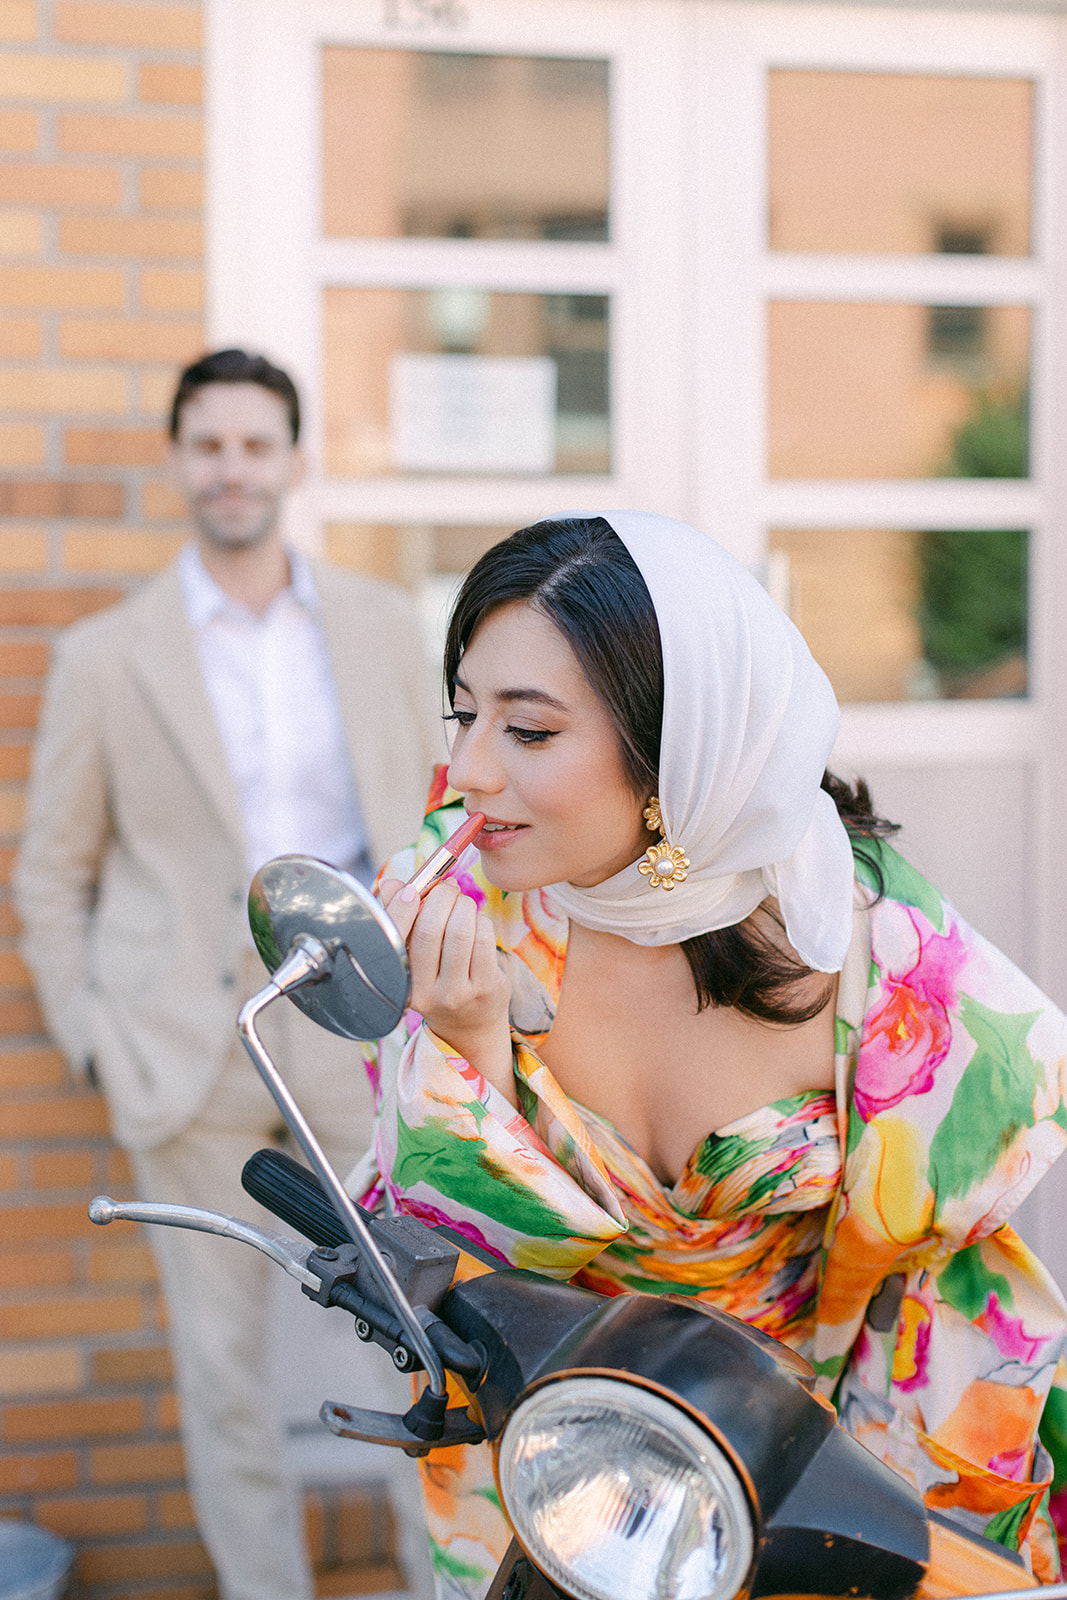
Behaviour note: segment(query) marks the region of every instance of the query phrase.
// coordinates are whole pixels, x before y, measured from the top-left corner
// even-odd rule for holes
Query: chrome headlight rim
[[[527,1557],[552,1582],[580,1600],[619,1600],[587,1585],[543,1548],[509,1506],[506,1454],[509,1444],[509,1432],[528,1416],[531,1408],[555,1391],[567,1389],[575,1400],[587,1393],[587,1385],[604,1385],[603,1398],[639,1399],[638,1408],[647,1407],[645,1420],[662,1425],[674,1443],[680,1439],[710,1471],[709,1475],[725,1486],[728,1515],[737,1541],[724,1578],[715,1589],[710,1600],[729,1600],[746,1590],[757,1561],[759,1545],[759,1503],[745,1465],[709,1420],[676,1392],[634,1373],[620,1374],[619,1370],[590,1367],[565,1370],[544,1375],[526,1388],[511,1409],[493,1444],[493,1466],[499,1498],[515,1537]]]

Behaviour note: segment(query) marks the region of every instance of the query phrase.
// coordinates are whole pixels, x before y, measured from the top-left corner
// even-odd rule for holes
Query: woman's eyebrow
[[[515,687],[494,691],[494,699],[507,703],[522,701],[543,705],[562,712],[568,711],[568,706],[543,690],[531,687]],[[455,689],[471,694],[469,688],[460,677],[456,676],[453,681]]]

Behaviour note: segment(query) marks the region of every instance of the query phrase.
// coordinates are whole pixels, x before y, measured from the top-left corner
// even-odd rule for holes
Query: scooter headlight
[[[742,1587],[754,1557],[753,1517],[738,1471],[712,1438],[676,1405],[636,1385],[593,1376],[562,1379],[539,1388],[517,1406],[501,1435],[497,1466],[503,1504],[521,1545],[545,1574],[579,1600],[729,1600]]]

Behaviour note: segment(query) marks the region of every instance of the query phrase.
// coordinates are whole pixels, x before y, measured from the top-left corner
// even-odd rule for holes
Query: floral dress
[[[555,1016],[569,927],[545,890],[508,894],[461,862],[460,886],[490,913],[509,976],[518,1111],[414,1014],[366,1057],[377,1106],[375,1151],[358,1184],[368,1200],[453,1227],[510,1263],[607,1292],[681,1293],[705,1299],[780,1338],[811,1360],[846,1429],[916,1486],[930,1506],[1022,1553],[1044,1582],[1059,1571],[1050,1494],[1067,1480],[1067,1306],[1051,1278],[1006,1220],[1067,1143],[1067,1019],[887,844],[864,840],[858,854],[854,937],[838,986],[834,1093],[811,1092],[766,1107],[699,1140],[676,1185],[665,1187],[608,1121],[570,1102],[536,1053]],[[510,1537],[496,1498],[487,1446],[434,1451],[423,1467],[428,1520],[441,1592],[471,1600],[483,1596]],[[440,769],[419,842],[389,864],[389,876],[407,877],[456,827],[461,813]]]

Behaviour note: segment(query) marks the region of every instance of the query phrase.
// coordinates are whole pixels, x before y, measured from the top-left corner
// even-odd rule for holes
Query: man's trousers
[[[312,1585],[305,1545],[301,1496],[287,1467],[283,1427],[269,1379],[269,1281],[282,1271],[260,1252],[234,1241],[169,1227],[149,1227],[166,1299],[189,1483],[199,1528],[216,1568],[221,1600],[310,1600]],[[279,1142],[282,1118],[236,1035],[224,1069],[201,1113],[177,1137],[154,1149],[130,1152],[139,1197],[221,1210],[276,1231],[292,1232],[253,1201],[240,1186],[241,1166],[256,1149]],[[279,999],[258,1019],[258,1032],[342,1180],[371,1140],[371,1096],[357,1046],[310,1023],[289,1000]],[[268,980],[258,956],[249,951],[242,970],[243,990],[235,992],[234,1019],[241,1000]],[[299,1362],[298,1349],[284,1355]]]

